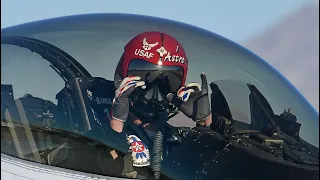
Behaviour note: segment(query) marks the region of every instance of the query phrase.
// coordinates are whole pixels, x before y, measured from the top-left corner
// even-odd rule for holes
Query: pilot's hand
[[[139,87],[142,88],[146,88],[145,83],[144,81],[140,81],[141,78],[137,76],[130,76],[123,79],[119,87],[115,92],[115,97],[113,101],[112,109],[111,110],[112,115],[112,119],[120,120],[120,121],[124,122],[127,120],[129,112],[129,101],[128,97],[135,89]]]
[[[209,98],[208,95],[208,86],[207,82],[206,75],[202,73],[200,76],[202,81],[202,85],[201,86],[197,83],[192,83],[188,84],[185,86],[180,88],[175,95],[171,93],[167,95],[167,99],[173,104],[188,117],[193,119],[194,122],[202,121],[206,120],[211,115]]]

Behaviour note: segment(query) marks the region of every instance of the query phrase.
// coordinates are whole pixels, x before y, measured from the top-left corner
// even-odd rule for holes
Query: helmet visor
[[[127,75],[130,76],[137,76],[141,77],[141,80],[145,81],[147,88],[153,84],[153,83],[157,83],[160,92],[166,94],[166,93],[175,92],[181,87],[184,73],[182,68],[178,66],[168,66],[156,65],[147,61],[140,59],[134,59],[130,61]]]

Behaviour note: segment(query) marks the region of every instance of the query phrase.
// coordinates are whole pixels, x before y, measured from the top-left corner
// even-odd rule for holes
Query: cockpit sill
[[[41,154],[46,153],[41,150],[34,151],[26,154],[22,157],[18,158],[19,155],[15,154],[9,154],[2,152],[1,157],[4,163],[8,163],[14,165],[18,165],[22,168],[24,168],[38,172],[42,172],[36,168],[39,167],[44,171],[47,171],[57,173],[56,169],[65,172],[74,172],[69,170],[75,167],[60,165],[57,164],[64,160],[58,160],[64,157],[67,158],[67,154],[72,155],[65,150],[69,149],[78,150],[86,149],[87,153],[94,154],[99,154],[98,150],[102,149],[105,153],[107,148],[105,143],[86,137],[76,133],[76,134],[62,130],[51,128],[45,128],[35,125],[30,125],[30,130],[32,130],[34,135],[39,131],[41,132],[44,137],[50,135],[54,135],[57,137],[51,136],[55,139],[61,135],[61,137],[70,139],[69,140],[61,141],[53,144],[57,144],[45,150],[49,150],[48,156],[48,160],[42,159],[43,160],[37,159],[35,154],[41,152]],[[229,161],[232,162],[238,162],[251,161],[248,165],[250,164],[255,166],[261,163],[273,162],[273,166],[283,166],[288,168],[299,169],[309,171],[319,171],[318,165],[299,164],[280,158],[279,154],[272,155],[259,147],[254,143],[250,142],[247,138],[239,137],[232,137],[228,140],[227,138],[216,132],[206,128],[196,128],[192,130],[182,129],[181,131],[185,132],[188,136],[193,137],[195,144],[200,143],[210,143],[204,139],[208,138],[217,142],[213,144],[223,147],[221,150],[211,152],[214,156],[210,163],[217,163],[220,161],[225,163]],[[2,123],[2,127],[1,131],[4,133],[8,131],[3,127],[12,128],[16,128],[15,132],[21,134],[17,129],[21,128],[26,130],[22,124],[15,123],[10,125],[11,124]],[[27,135],[25,138],[21,137],[19,138],[20,144],[24,139],[28,139]],[[68,146],[68,141],[71,142],[72,139],[76,140]],[[84,146],[90,146],[92,150],[90,150]],[[87,175],[87,173],[80,173],[80,175]],[[95,177],[104,177],[104,176],[95,175]],[[78,142],[76,146],[72,147],[76,142]],[[230,159],[226,161],[222,159],[225,158]],[[2,138],[3,144],[6,139]],[[34,168],[29,167],[30,163]],[[40,165],[46,165],[43,167]],[[43,170],[44,169],[50,169],[48,170]],[[89,177],[95,179],[91,176]],[[232,157],[227,158],[228,156]],[[62,168],[55,168],[60,167]]]
[[[62,168],[39,163],[11,156],[1,152],[1,169],[2,171],[1,178],[6,179],[11,179],[22,178],[33,179],[36,177],[45,177],[42,179],[51,179],[68,180],[72,179],[91,180],[130,180],[126,178],[119,178],[115,177],[105,176],[89,173]],[[12,173],[13,169],[17,173]]]

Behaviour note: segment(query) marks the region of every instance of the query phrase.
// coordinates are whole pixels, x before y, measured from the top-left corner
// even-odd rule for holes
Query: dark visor
[[[127,76],[138,76],[142,78],[142,80],[146,82],[147,86],[149,85],[147,84],[157,83],[160,89],[162,89],[163,93],[175,92],[176,91],[181,87],[181,85],[183,77],[183,70],[181,67],[177,66],[166,66],[156,65],[140,59],[134,59],[129,63],[128,72]]]

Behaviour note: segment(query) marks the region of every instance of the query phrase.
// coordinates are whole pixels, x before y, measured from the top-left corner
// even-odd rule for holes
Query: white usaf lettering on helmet
[[[156,42],[152,44],[151,44],[147,42],[147,38],[145,38],[143,39],[142,48],[144,49],[136,49],[134,53],[135,53],[135,55],[142,57],[148,58],[148,59],[154,56],[154,54],[150,52],[147,52],[150,50],[157,45],[158,45],[158,42]]]
[[[154,56],[154,54],[150,52],[139,49],[136,49],[135,51],[135,55],[139,55],[137,56],[148,58],[148,59]]]

